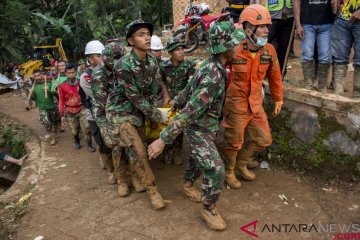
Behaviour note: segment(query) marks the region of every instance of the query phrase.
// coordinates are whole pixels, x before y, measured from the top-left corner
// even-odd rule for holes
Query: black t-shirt
[[[309,24],[313,25],[326,24],[333,23],[334,21],[334,17],[335,17],[332,11],[331,5],[331,1],[329,0],[302,0],[301,3],[301,24]]]

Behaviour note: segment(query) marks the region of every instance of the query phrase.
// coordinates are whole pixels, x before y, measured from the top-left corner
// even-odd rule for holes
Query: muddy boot
[[[92,145],[92,139],[91,135],[87,135],[86,134],[85,139],[87,146],[88,152],[95,152],[95,150],[93,146]]]
[[[201,217],[203,221],[204,220],[206,224],[210,229],[218,231],[225,230],[227,226],[227,225],[223,218],[222,218],[215,205],[204,205],[204,207],[201,213]]]
[[[117,179],[115,173],[113,172],[108,172],[108,183],[111,184],[116,184],[117,183]]]
[[[152,204],[152,208],[156,210],[159,209],[163,208],[165,207],[165,203],[162,197],[159,193],[157,189],[157,186],[153,185],[146,187],[146,190],[149,196],[151,204]]]
[[[198,203],[202,202],[201,198],[201,194],[200,191],[196,190],[194,187],[192,182],[190,181],[185,181],[183,185],[182,189],[185,194],[187,198],[193,202]]]
[[[259,163],[259,162],[253,159],[251,159],[248,163],[247,165],[248,169],[253,169],[258,167]]]
[[[77,135],[73,137],[73,143],[76,150],[79,150],[81,148],[79,136]]]
[[[56,144],[56,134],[52,133],[50,136],[50,145],[53,146]]]
[[[317,80],[318,78],[318,91],[321,92],[326,93],[327,91],[327,85],[329,72],[330,68],[330,64],[323,64],[319,63],[318,65],[317,76],[318,74]]]
[[[183,164],[182,152],[181,149],[175,148],[173,156],[174,156],[173,159],[174,166],[175,165],[179,165]]]
[[[104,156],[106,154],[100,154],[99,157],[99,165],[101,169],[106,169],[105,161]]]
[[[125,179],[121,180],[117,180],[117,187],[118,195],[121,197],[125,197],[129,195],[130,193],[130,191],[127,183]]]
[[[239,152],[237,157],[236,166],[240,173],[243,178],[247,180],[252,181],[256,179],[256,177],[255,173],[251,172],[248,168],[247,166],[250,161],[254,159],[253,158],[254,151],[250,149],[243,147]]]
[[[138,192],[142,192],[146,190],[144,185],[141,182],[138,177],[136,172],[132,172],[131,175],[131,182],[133,186],[135,191]]]
[[[353,97],[356,98],[360,98],[360,66],[354,66],[354,70],[353,85]]]
[[[348,66],[345,64],[338,64],[334,63],[333,68],[333,82],[334,94],[341,95],[343,95],[344,91],[344,87],[346,80],[347,70]]]
[[[315,71],[315,66],[314,61],[311,61],[307,62],[302,62],[302,67],[304,78],[305,88],[308,89],[312,90],[314,86],[316,88],[317,88],[316,84]]]
[[[61,132],[65,132],[65,128],[64,125],[60,125],[59,128],[60,133]]]
[[[236,159],[238,151],[237,150],[225,149],[222,148],[221,151],[221,155],[224,160],[225,164],[225,170],[226,174],[225,179],[226,184],[231,188],[236,189],[241,187],[241,183],[240,182],[236,177],[234,170],[235,169]]]

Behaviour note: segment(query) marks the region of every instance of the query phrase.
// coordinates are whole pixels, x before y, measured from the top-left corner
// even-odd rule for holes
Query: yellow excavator
[[[61,38],[56,38],[55,45],[43,46],[34,46],[33,49],[33,54],[32,59],[24,63],[19,66],[19,73],[25,78],[31,77],[33,72],[34,71],[38,69],[44,70],[48,70],[51,65],[51,61],[53,60],[57,60],[61,59],[67,61],[67,57],[65,52],[62,46],[62,42]]]

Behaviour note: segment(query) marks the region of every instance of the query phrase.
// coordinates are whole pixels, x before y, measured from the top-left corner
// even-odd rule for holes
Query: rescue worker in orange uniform
[[[226,181],[229,187],[234,188],[240,188],[241,184],[235,174],[235,167],[238,169],[243,178],[250,181],[256,179],[256,175],[248,169],[249,162],[254,161],[254,152],[263,150],[272,143],[271,133],[266,114],[263,108],[262,82],[264,78],[268,78],[272,98],[275,103],[274,116],[279,115],[283,103],[282,84],[281,72],[275,48],[271,44],[267,43],[268,27],[271,23],[271,18],[270,14],[266,8],[256,3],[245,8],[240,17],[240,23],[243,25],[247,38],[237,47],[235,56],[232,62],[231,71],[231,81],[227,89],[223,112],[224,116],[223,126],[225,130],[224,134],[225,142],[225,146],[220,147],[225,164],[226,176]],[[246,137],[248,144],[243,145],[244,141],[245,130],[247,133]]]

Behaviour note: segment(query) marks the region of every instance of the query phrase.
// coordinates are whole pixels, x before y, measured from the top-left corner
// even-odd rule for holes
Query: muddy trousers
[[[233,171],[235,168],[245,164],[252,160],[254,152],[261,151],[270,145],[271,145],[272,141],[271,133],[266,114],[262,107],[259,112],[255,114],[249,113],[231,113],[225,116],[226,118],[226,122],[232,123],[231,127],[225,128],[224,134],[225,146],[221,150],[225,163],[226,170]],[[246,146],[244,146],[244,141],[245,129],[248,137]]]
[[[114,124],[115,129],[116,127],[117,133],[113,135],[118,139],[119,144],[113,148],[113,158],[116,177],[117,175],[118,180],[124,180],[125,174],[127,170],[127,162],[125,157],[123,156],[126,150],[128,158],[128,162],[130,166],[131,171],[136,174],[139,178],[141,183],[146,187],[155,185],[155,178],[149,164],[148,159],[147,153],[140,134],[145,136],[145,124],[141,127],[137,128],[129,123],[124,123],[122,124]]]
[[[80,127],[84,134],[84,135],[89,136],[90,136],[91,132],[89,124],[86,118],[85,109],[82,109],[79,113],[73,114],[66,114],[66,118],[69,124],[73,137],[79,137],[80,129]]]
[[[186,137],[189,139],[189,143],[191,152],[188,159],[188,163],[187,168],[185,171],[184,180],[186,181],[195,182],[202,172],[204,173],[201,187],[202,189],[202,201],[204,205],[212,205],[217,202],[221,192],[222,186],[224,182],[225,176],[224,164],[223,163],[216,147],[214,141],[216,137],[216,133],[210,132],[206,132],[197,130],[187,129],[185,133]]]
[[[57,109],[46,109],[48,110],[43,109],[39,109],[40,121],[41,123],[44,127],[47,132],[56,133],[59,126],[61,122],[61,118]]]

